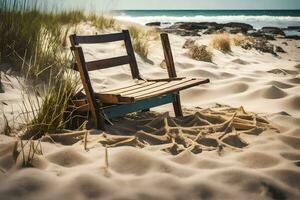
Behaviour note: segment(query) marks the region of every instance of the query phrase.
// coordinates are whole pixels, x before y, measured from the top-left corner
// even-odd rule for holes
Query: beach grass
[[[28,103],[24,105],[25,112],[24,122],[28,135],[41,135],[64,128],[69,118],[66,114],[66,110],[68,102],[74,94],[77,88],[79,79],[70,74],[71,61],[70,54],[65,50],[66,44],[66,40],[70,27],[86,19],[82,11],[71,11],[58,13],[52,12],[43,12],[39,11],[37,5],[31,5],[25,0],[15,0],[8,2],[4,0],[0,0],[0,16],[1,20],[0,27],[0,57],[1,63],[9,64],[11,71],[18,72],[24,79],[27,84],[26,87],[32,89],[28,95]]]
[[[24,124],[26,124],[26,131],[24,137],[27,138],[39,138],[47,134],[56,133],[66,128],[68,123],[71,119],[72,113],[68,112],[67,108],[71,100],[78,90],[79,83],[79,79],[76,74],[70,71],[61,70],[61,71],[56,77],[56,81],[54,82],[49,81],[49,85],[45,86],[41,89],[34,89],[33,91],[35,98],[27,97],[28,101],[24,103],[24,109],[27,114],[24,118]]]
[[[217,34],[213,37],[211,42],[211,46],[216,49],[223,52],[223,53],[227,53],[231,52],[231,42],[229,34],[223,33],[221,34]]]
[[[232,36],[232,40],[234,45],[237,46],[241,46],[249,43],[253,43],[254,41],[254,39],[249,36],[247,36],[243,34],[236,34]]]
[[[195,44],[191,46],[188,51],[188,55],[192,58],[199,61],[210,62],[212,62],[212,56],[213,56],[212,52],[207,49],[207,46],[201,45],[202,46],[196,45]]]
[[[138,54],[142,57],[145,58],[147,58],[149,51],[150,46],[149,43],[149,36],[150,32],[147,31],[142,29],[137,26],[131,25],[133,26],[129,26],[128,28],[131,38],[134,50]]]
[[[109,17],[102,15],[97,15],[93,13],[94,14],[90,14],[87,18],[88,21],[90,21],[92,25],[101,30],[108,29],[115,29],[117,27],[116,22],[116,21],[113,17]]]

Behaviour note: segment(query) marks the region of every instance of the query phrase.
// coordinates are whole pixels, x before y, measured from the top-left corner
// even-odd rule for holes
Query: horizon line
[[[242,11],[240,10],[247,11],[283,11],[281,10],[290,11],[300,11],[300,9],[113,9],[113,11],[171,11],[169,10],[178,11],[210,11],[208,10],[215,11]]]

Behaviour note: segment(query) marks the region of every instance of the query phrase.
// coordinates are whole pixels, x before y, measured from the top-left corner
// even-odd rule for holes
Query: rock
[[[275,52],[283,53],[287,53],[286,52],[283,48],[279,46],[275,46]]]
[[[168,28],[168,29],[172,29],[174,33],[175,32],[177,32],[173,30],[180,30],[182,36],[182,32],[185,35],[189,33],[190,32],[183,32],[184,31],[182,30],[189,31],[193,31],[192,33],[198,32],[204,29],[203,33],[206,34],[212,34],[220,32],[226,32],[234,34],[239,33],[246,33],[250,30],[253,30],[253,27],[251,25],[243,23],[233,22],[229,23],[221,24],[214,22],[177,22]]]
[[[289,36],[285,36],[286,39],[289,39],[300,40],[300,36],[296,35],[291,35]]]
[[[165,28],[167,29],[162,29],[164,32],[169,33],[170,33],[182,36],[201,36],[201,34],[199,34],[198,30],[193,30],[193,31],[181,29]]]
[[[243,48],[247,50],[252,49],[252,48],[258,51],[265,53],[270,53],[274,55],[277,55],[275,51],[273,50],[275,49],[273,44],[269,43],[268,40],[267,40],[263,38],[256,38],[254,42],[248,42],[240,46]]]
[[[300,26],[288,26],[287,29],[284,30],[300,30]]]
[[[284,31],[277,27],[264,27],[260,30],[259,30],[260,32],[268,34],[276,35],[280,35],[285,36],[285,35]]]
[[[176,23],[169,28],[173,29],[177,29],[192,30],[203,30],[208,28],[208,25],[204,22],[199,23],[195,22],[178,22]]]
[[[190,48],[195,45],[195,43],[196,41],[192,39],[187,39],[182,48],[186,49]]]
[[[288,43],[286,42],[282,42],[282,44],[285,44],[283,45],[288,46]]]
[[[248,35],[254,37],[259,38],[263,38],[269,40],[275,40],[275,37],[273,35],[261,33],[262,32],[253,31],[255,32],[248,33]]]
[[[225,28],[226,27],[232,28],[236,30],[240,30],[242,33],[246,33],[250,30],[253,30],[253,26],[249,24],[243,23],[234,22],[230,22],[230,23],[223,24]]]
[[[146,23],[146,26],[161,26],[161,22],[149,22],[151,23]]]

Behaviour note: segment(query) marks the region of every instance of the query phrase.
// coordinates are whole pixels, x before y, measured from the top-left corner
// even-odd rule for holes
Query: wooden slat
[[[138,90],[135,90],[128,92],[121,93],[120,95],[125,96],[139,96],[141,94],[145,94],[150,93],[154,91],[161,90],[172,86],[181,84],[191,80],[192,79],[182,79],[184,80],[175,81],[167,82],[169,81],[163,82],[154,82],[156,83],[150,86],[144,87]]]
[[[172,93],[176,92],[193,87],[199,85],[207,83],[209,83],[209,79],[205,79],[201,80],[197,79],[196,80],[192,80],[187,82],[176,85],[163,89],[151,92],[152,93],[147,93],[141,94],[137,96],[132,96],[137,100],[139,100],[148,98],[161,95],[164,94],[172,92]]]
[[[155,82],[139,81],[138,83],[123,87],[110,90],[105,91],[102,93],[106,93],[119,94],[123,92],[129,91],[137,89],[150,85],[154,84]]]
[[[128,91],[120,93],[118,93],[122,96],[132,96],[132,95],[137,93],[146,91],[152,89],[160,87],[165,85],[171,82],[153,82],[153,84],[142,87],[141,88]]]
[[[181,80],[187,77],[175,77],[173,78],[169,78],[155,79],[147,79],[145,80],[149,81],[153,82],[151,81],[158,82],[162,82],[160,81],[164,82],[162,81],[168,81]]]
[[[118,57],[106,59],[94,61],[86,62],[86,66],[89,72],[90,71],[102,69],[113,67],[121,65],[125,65],[130,63],[130,57],[128,56],[122,56]]]
[[[114,33],[112,34],[97,35],[85,36],[76,36],[75,41],[75,43],[76,45],[81,44],[85,44],[102,43],[113,42],[123,40],[125,39],[125,37],[123,33]]]

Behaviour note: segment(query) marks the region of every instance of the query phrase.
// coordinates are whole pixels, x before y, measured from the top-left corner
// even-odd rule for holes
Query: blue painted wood
[[[154,107],[162,105],[169,103],[172,103],[175,99],[175,94],[171,93],[160,96],[151,98],[138,101],[128,104],[120,105],[116,105],[108,107],[103,108],[104,111],[108,118],[112,118],[119,117],[123,116],[129,113],[135,112]]]

